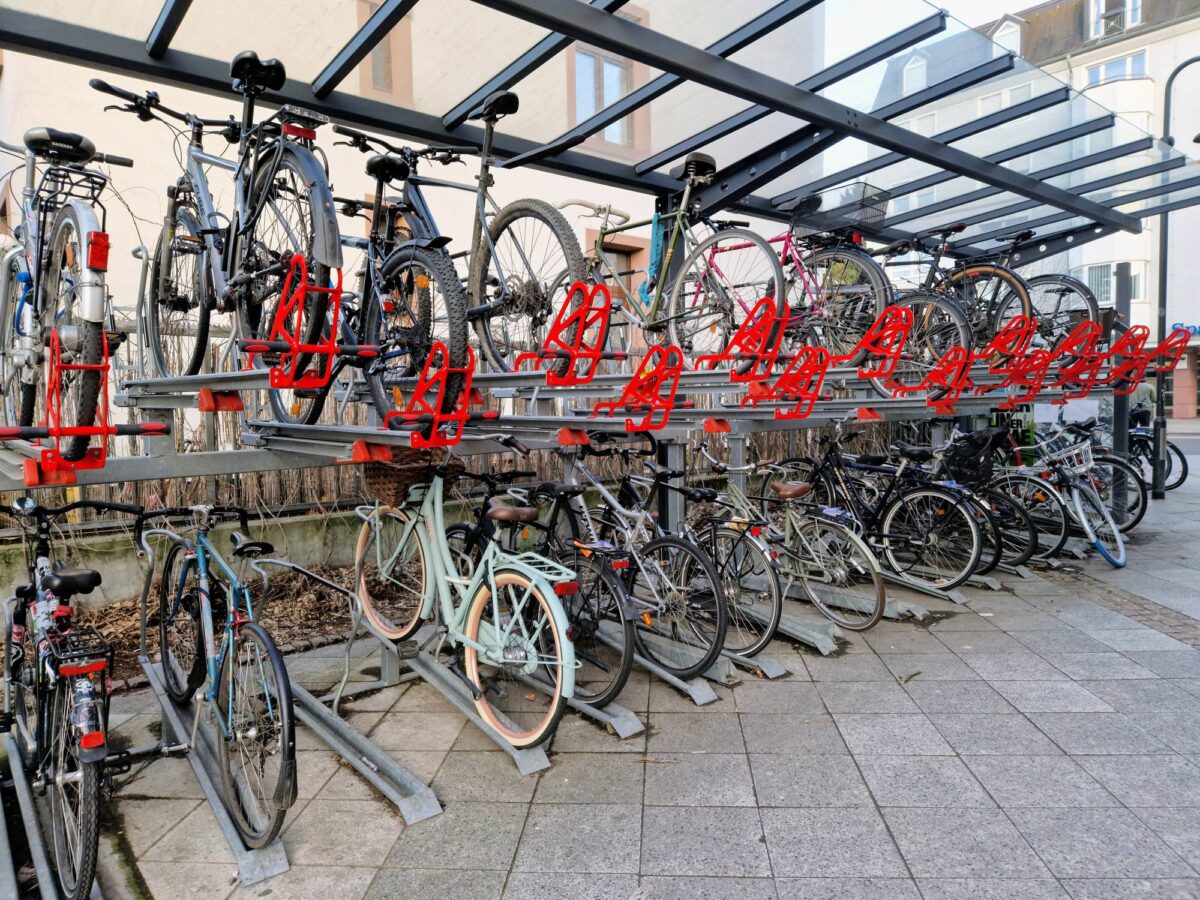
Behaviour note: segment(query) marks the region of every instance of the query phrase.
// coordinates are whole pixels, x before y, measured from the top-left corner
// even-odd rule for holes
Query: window
[[[895,123],[899,126],[924,137],[931,137],[936,133],[937,125],[937,117],[936,113],[929,113],[906,120]]]
[[[1010,21],[1001,26],[993,36],[993,40],[996,45],[1019,56],[1021,51],[1021,31],[1019,25]]]
[[[927,87],[927,63],[923,57],[915,56],[906,63],[903,70],[903,95],[907,96]]]
[[[1142,23],[1142,0],[1088,0],[1090,37],[1096,39],[1114,34],[1118,34],[1131,27]]]
[[[410,18],[405,15],[389,33],[382,38],[358,68],[360,95],[390,100],[405,105],[412,105],[412,47]],[[359,26],[364,25],[380,6],[380,0],[357,0]]]
[[[1094,85],[1119,80],[1142,77],[1146,76],[1146,51],[1142,50],[1132,54],[1087,67],[1087,85]]]
[[[1112,291],[1113,273],[1111,263],[1103,265],[1094,265],[1086,267],[1086,282],[1089,289],[1095,296],[1099,305],[1103,306],[1112,305]]]
[[[998,91],[980,97],[978,103],[980,116],[990,115],[1003,109],[1029,100],[1032,95],[1032,83],[1016,85],[1006,90]]]
[[[586,120],[618,100],[630,91],[632,82],[632,62],[603,56],[598,52],[577,50],[575,56],[575,119],[577,123]],[[601,135],[605,142],[632,147],[632,123],[629,115],[603,128]]]

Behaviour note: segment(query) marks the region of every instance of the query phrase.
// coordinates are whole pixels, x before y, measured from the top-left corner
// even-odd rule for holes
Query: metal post
[[[1126,393],[1113,397],[1113,450],[1122,457],[1128,452],[1129,408],[1129,397]],[[1132,281],[1131,264],[1127,262],[1117,263],[1115,275],[1115,301],[1116,311],[1121,321],[1129,322],[1132,294]]]

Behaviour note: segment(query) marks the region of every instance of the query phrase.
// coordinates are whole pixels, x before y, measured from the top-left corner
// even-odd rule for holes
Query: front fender
[[[310,187],[314,236],[313,255],[317,262],[322,263],[332,269],[342,268],[342,257],[337,212],[324,167],[313,153],[304,146],[288,142],[284,144],[283,153],[290,156],[301,172],[305,182]]]

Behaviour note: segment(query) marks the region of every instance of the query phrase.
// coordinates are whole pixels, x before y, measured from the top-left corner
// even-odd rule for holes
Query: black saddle
[[[250,540],[238,532],[233,532],[230,536],[233,547],[233,556],[240,558],[257,558],[273,554],[276,550],[270,542]]]
[[[265,91],[277,91],[283,88],[287,77],[284,65],[277,59],[260,60],[254,51],[245,51],[235,56],[231,64],[230,75],[234,82],[233,89],[238,92],[257,95]]]
[[[519,108],[519,98],[514,92],[501,90],[489,95],[480,106],[470,112],[468,118],[472,120],[481,120],[487,122],[494,122],[503,117],[517,112]]]
[[[402,157],[380,154],[371,156],[366,165],[366,172],[368,176],[376,180],[385,182],[406,180],[410,173],[410,167]]]
[[[813,215],[821,210],[823,204],[822,197],[818,194],[810,194],[799,199],[796,204],[792,207],[791,211],[795,217],[805,217]],[[902,243],[899,240],[897,244]]]
[[[709,179],[717,170],[715,159],[707,154],[695,152],[688,155],[682,164],[670,170],[670,177],[679,180],[694,178],[701,179]]]
[[[102,583],[102,577],[100,572],[94,570],[79,568],[57,570],[43,578],[42,587],[51,592],[59,599],[64,599],[77,594],[87,594]]]
[[[26,147],[39,158],[45,158],[68,163],[79,163],[86,162],[95,156],[96,150],[94,143],[84,136],[44,126],[31,128],[24,133],[23,140]]]
[[[934,454],[933,448],[928,446],[921,446],[909,444],[903,441],[899,441],[891,445],[891,449],[900,456],[907,459],[918,462],[923,462],[931,460]]]

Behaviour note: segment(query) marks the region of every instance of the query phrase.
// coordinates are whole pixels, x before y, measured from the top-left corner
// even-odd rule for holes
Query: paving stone
[[[332,751],[324,750],[298,751],[296,755],[298,797],[306,799],[316,796],[339,768],[340,756]]]
[[[1029,713],[1042,712],[1113,712],[1112,707],[1077,684],[1058,681],[997,681],[994,685],[997,691],[1021,712]]]
[[[925,715],[841,714],[833,716],[845,741],[852,754],[915,755],[927,755],[952,754],[952,750]]]
[[[924,713],[1014,713],[1014,708],[991,686],[982,680],[966,681],[927,681],[917,678],[903,686]]]
[[[239,887],[231,896],[237,900],[249,900],[253,898],[269,898],[273,900],[324,900],[334,896],[348,900],[358,900],[365,895],[376,875],[376,868],[369,867],[300,866],[292,865],[287,871],[257,884]]]
[[[804,660],[809,673],[814,681],[893,681],[894,676],[873,653],[862,652],[842,655],[834,658],[805,655]]]
[[[1021,632],[1027,633],[1038,630],[1051,632],[1061,630],[1064,622],[1052,615],[1035,610],[1019,612],[1009,613],[997,613],[990,620],[995,626],[1008,633]]]
[[[726,753],[743,752],[745,748],[740,720],[737,714],[731,712],[718,714],[680,713],[656,713],[651,716],[648,749],[650,753],[665,752],[707,752]]]
[[[1200,678],[1200,651],[1189,648],[1184,650],[1162,651],[1130,651],[1124,654],[1141,665],[1164,678]]]
[[[948,651],[943,653],[929,654],[906,654],[896,655],[890,654],[879,657],[901,683],[907,684],[922,681],[955,681],[978,680],[980,676],[955,655]]]
[[[509,871],[526,819],[528,808],[525,803],[487,803],[457,802],[447,805],[441,814],[406,828],[392,848],[384,863],[384,867],[431,869],[491,869]]]
[[[585,898],[592,900],[626,900],[635,895],[638,888],[638,877],[633,874],[612,874],[606,875],[590,874],[514,872],[509,877],[503,893],[504,900],[559,900],[564,897]]]
[[[979,653],[1021,653],[1028,652],[1026,647],[1010,635],[999,630],[982,632],[957,632],[940,635],[939,638],[948,649],[960,655]]]
[[[1067,753],[1074,755],[1146,753],[1167,753],[1170,748],[1141,728],[1129,717],[1120,713],[1030,713],[1031,720]]]
[[[582,804],[534,804],[530,809],[524,831],[521,837],[513,871],[597,873],[638,873],[642,810],[638,804],[612,805]]]
[[[647,892],[645,896],[654,900],[776,900],[777,895],[774,881],[768,878],[651,876],[641,878],[641,888]]]
[[[1017,809],[1008,811],[1009,816],[1056,877],[1064,878],[1096,877],[1101,878],[1164,878],[1192,876],[1194,872],[1159,838],[1130,812],[1122,809]]]
[[[502,751],[448,753],[431,787],[443,802],[458,801],[528,802],[532,798],[536,784],[536,776],[521,776],[509,755]]]
[[[968,665],[988,682],[1067,680],[1067,676],[1038,655],[1029,651],[1008,653],[970,653],[963,656]]]
[[[370,731],[368,736],[380,748],[386,750],[398,750],[445,751],[452,747],[465,727],[474,728],[460,712],[399,712],[393,711],[381,716],[378,722]]]
[[[674,875],[705,876],[770,877],[772,871],[758,811],[754,809],[715,808],[646,807],[642,823],[641,872],[644,876]],[[778,875],[781,869],[776,861],[775,871]]]
[[[397,712],[458,712],[457,708],[441,693],[428,684],[419,681],[412,684],[409,688],[398,700],[391,709]]]
[[[237,864],[211,809],[206,802],[198,805],[157,841],[140,855],[142,859],[163,862],[203,862]]]
[[[908,878],[863,878],[843,877],[839,878],[783,878],[775,880],[779,900],[919,900],[920,896],[915,883]]]
[[[1091,636],[1116,651],[1179,651],[1187,649],[1187,645],[1158,631],[1142,627],[1143,628],[1120,630],[1099,630],[1091,632]]]
[[[1076,629],[1062,626],[1060,621],[1058,629],[1048,630],[1034,630],[1030,631],[1014,630],[1009,634],[1030,650],[1041,655],[1056,653],[1105,652],[1113,648],[1091,636]]]
[[[1074,900],[1196,900],[1200,895],[1200,879],[1072,879],[1062,881]]]
[[[1164,679],[1146,679],[1080,681],[1082,686],[1120,712],[1128,713],[1154,711],[1172,711],[1190,709],[1200,712],[1200,699],[1191,696],[1185,689]]]
[[[1057,881],[1046,879],[942,879],[920,878],[919,885],[924,900],[960,900],[967,897],[973,900],[1070,900],[1068,893]]]
[[[451,897],[457,900],[497,900],[501,897],[505,881],[505,873],[497,871],[381,869],[365,895],[370,900],[393,900],[400,897],[424,898],[435,897]]]
[[[138,871],[153,896],[175,900],[179,898],[195,898],[199,900],[210,900],[230,896],[236,885],[237,868],[225,863],[168,862],[144,861],[139,863]]]
[[[376,801],[346,801],[313,799],[295,817],[290,811],[286,821],[283,839],[289,860],[296,865],[335,866],[380,866],[405,826],[399,814],[391,805]]]
[[[638,803],[642,801],[644,764],[641,757],[624,754],[560,753],[553,756],[551,769],[541,774],[534,797],[534,803]]]
[[[1045,658],[1072,678],[1078,680],[1155,679],[1159,676],[1120,653],[1113,651],[1100,653],[1047,653]]]
[[[1076,763],[1066,756],[973,756],[963,758],[967,765],[1000,806],[1007,808],[1038,807],[1102,807],[1119,805],[1118,801]]]
[[[946,652],[946,646],[933,634],[904,625],[881,633],[879,625],[864,634],[864,640],[880,657],[890,654],[925,654]]]
[[[758,805],[762,807],[870,807],[873,802],[857,766],[849,755],[777,754],[752,754],[750,759]]]
[[[808,713],[823,712],[825,709],[815,686],[806,682],[777,682],[757,680],[743,683],[734,690],[738,712],[766,713]]]
[[[763,809],[761,815],[776,877],[894,877],[908,874],[884,823],[874,808],[862,809]],[[847,854],[848,846],[855,849]]]
[[[371,731],[381,720],[384,714],[378,711],[345,713],[342,717],[344,722],[363,735],[368,735]],[[296,746],[298,751],[328,751],[328,745],[311,730],[302,724],[296,730]]]
[[[571,752],[645,753],[647,736],[644,732],[627,739],[619,740],[602,726],[580,714],[568,712],[559,723],[549,748],[554,751]],[[648,717],[643,713],[639,715],[643,720]]]
[[[344,699],[338,709],[344,712],[375,711],[385,712],[391,709],[407,691],[417,686],[406,684],[402,684],[375,691],[367,694]]]
[[[1200,810],[1195,807],[1149,808],[1137,807],[1132,809],[1133,813],[1198,872],[1200,872]],[[1200,798],[1195,798],[1195,803],[1200,804]]]
[[[857,760],[863,775],[878,805],[882,807],[927,807],[992,808],[996,805],[962,761],[955,757],[863,756]]]
[[[964,755],[1039,755],[1060,753],[1060,749],[1026,718],[1019,714],[932,714],[930,718],[938,730],[957,753]]]
[[[752,753],[849,753],[831,716],[827,714],[801,714],[785,715],[744,713],[739,716],[747,750]]]
[[[1200,804],[1200,769],[1182,757],[1169,755],[1131,755],[1127,756],[1081,757],[1078,763],[1127,806],[1162,807],[1193,806]]]
[[[932,633],[938,636],[952,632],[967,631],[999,631],[990,621],[961,607],[956,607],[948,617],[939,620],[931,624],[928,629]]]
[[[164,758],[155,760],[148,765],[135,767],[127,776],[118,780],[121,795],[142,798],[148,797],[203,800],[204,795],[189,761],[183,758]]]
[[[323,800],[365,800],[384,799],[366,779],[347,764],[345,767],[340,767],[322,787],[316,796]]]
[[[1200,710],[1189,708],[1166,711],[1144,712],[1133,712],[1128,716],[1134,723],[1160,740],[1176,752],[1185,753],[1200,753]]]
[[[697,807],[731,807],[755,805],[754,789],[748,760],[744,754],[654,754],[646,765],[644,803],[650,805],[692,806]]]
[[[963,809],[885,809],[883,813],[912,874],[918,878],[1044,878],[1050,876],[1037,856],[1003,812],[997,810]]]
[[[140,858],[152,845],[160,840],[201,804],[199,800],[189,799],[158,798],[145,800],[122,798],[114,804],[120,823],[120,829],[134,856]]]
[[[710,684],[719,700],[699,707],[688,697],[669,685],[655,679],[649,686],[649,700],[648,707],[651,712],[706,713],[727,713],[735,711],[732,689],[721,685]]]
[[[899,684],[884,682],[821,682],[818,686],[820,696],[831,713],[920,713],[918,707]]]

